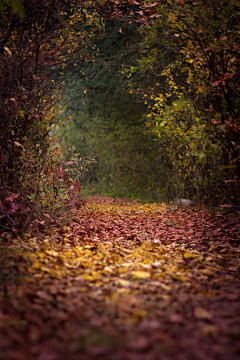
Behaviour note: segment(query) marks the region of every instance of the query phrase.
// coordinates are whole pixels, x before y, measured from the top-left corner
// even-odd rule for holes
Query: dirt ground
[[[87,204],[77,212],[67,217],[50,222],[35,222],[27,234],[12,236],[3,234],[0,244],[0,301],[0,360],[6,360],[172,360],[240,360],[240,258],[240,233],[239,214],[227,214],[209,212],[205,209],[170,206],[155,204],[142,204],[138,202],[97,196],[88,200]]]

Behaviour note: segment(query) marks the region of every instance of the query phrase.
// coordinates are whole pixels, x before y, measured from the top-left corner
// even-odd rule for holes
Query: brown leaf
[[[194,314],[197,319],[204,320],[212,320],[213,318],[212,314],[203,308],[201,307],[196,307],[194,310]]]

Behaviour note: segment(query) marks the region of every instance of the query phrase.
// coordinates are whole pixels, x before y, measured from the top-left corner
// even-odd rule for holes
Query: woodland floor
[[[0,279],[0,328],[1,360],[89,360],[93,359],[118,360],[240,360],[240,233],[239,214],[218,214],[199,208],[170,207],[102,197],[94,197],[76,213],[63,222],[37,223],[27,235],[12,239],[5,234],[0,241],[0,258],[1,262]]]

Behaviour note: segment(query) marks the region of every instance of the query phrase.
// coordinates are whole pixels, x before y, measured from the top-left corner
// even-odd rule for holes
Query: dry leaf
[[[211,320],[213,319],[212,314],[203,308],[199,307],[196,307],[194,310],[194,314],[197,319],[206,320]]]

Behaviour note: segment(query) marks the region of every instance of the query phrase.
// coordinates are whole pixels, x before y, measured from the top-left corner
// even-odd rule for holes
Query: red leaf
[[[10,206],[11,206],[11,208],[15,211],[19,210],[20,206],[17,204],[13,202],[12,202]]]

